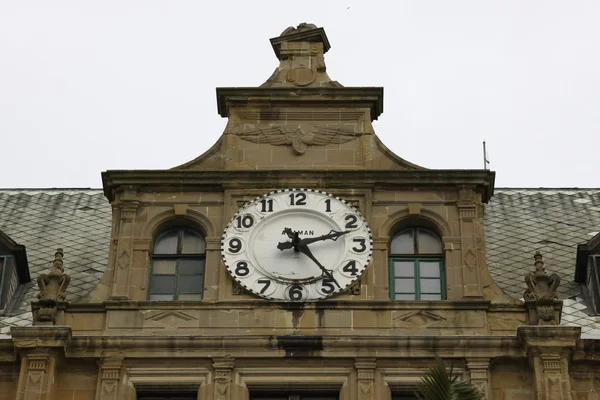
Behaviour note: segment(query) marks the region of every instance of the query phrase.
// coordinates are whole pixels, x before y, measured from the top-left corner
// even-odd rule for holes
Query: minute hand
[[[324,275],[332,281],[341,289],[341,287],[337,281],[335,279],[331,273],[331,272],[326,269],[314,256],[307,245],[304,243],[302,243],[298,245],[298,247],[299,251],[309,257],[321,270],[323,274]]]
[[[351,232],[352,231],[337,231],[331,230],[328,234],[322,235],[317,237],[307,238],[300,240],[299,244],[303,244],[306,245],[319,241],[330,240],[336,241],[339,237]]]

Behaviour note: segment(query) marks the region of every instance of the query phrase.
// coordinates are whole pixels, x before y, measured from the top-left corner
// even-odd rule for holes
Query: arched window
[[[183,228],[179,228],[166,231],[158,236],[154,245],[152,260],[149,296],[149,300],[189,300],[201,300],[203,296],[205,268],[205,240],[198,232]]]
[[[446,298],[445,287],[445,278],[443,262],[442,241],[435,233],[423,228],[408,228],[400,231],[392,237],[390,245],[390,297],[395,300],[441,300]]]

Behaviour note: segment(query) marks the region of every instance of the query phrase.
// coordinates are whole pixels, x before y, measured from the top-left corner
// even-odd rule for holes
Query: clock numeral
[[[303,287],[300,285],[292,285],[289,289],[288,294],[290,299],[294,301],[298,301],[302,299],[303,293]]]
[[[307,199],[306,193],[300,192],[298,193],[290,193],[289,197],[290,199],[290,205],[295,206],[293,205],[303,206],[307,204],[306,201],[306,197]]]
[[[237,228],[249,228],[253,226],[254,224],[254,218],[250,215],[245,215],[241,216],[237,216],[236,220],[237,222]]]
[[[271,284],[271,280],[267,279],[259,279],[257,282],[264,285],[264,287],[260,290],[260,294],[264,294],[270,286]]]
[[[326,210],[324,211],[328,212],[331,212],[331,199],[327,199],[325,200]]]
[[[325,294],[330,294],[334,292],[335,290],[335,288],[331,279],[323,279],[321,282],[321,292]]]
[[[350,214],[348,215],[346,215],[345,219],[346,223],[345,228],[348,229],[354,229],[358,228],[357,221],[358,221],[358,217],[356,215]]]
[[[358,270],[356,266],[356,261],[352,260],[350,260],[342,269],[343,271],[348,273],[352,275],[352,276],[356,276],[358,272]]]
[[[358,253],[360,253],[364,252],[367,248],[366,243],[366,239],[362,238],[353,238],[353,242],[355,243],[359,243],[360,245],[360,247],[358,249],[355,245],[352,249],[354,251]]]
[[[247,262],[243,261],[241,261],[237,263],[236,266],[235,274],[241,277],[244,277],[248,275],[250,271],[248,267],[248,266]]]
[[[261,212],[273,212],[273,206],[274,202],[273,199],[262,199],[260,200],[261,208]]]
[[[229,247],[228,251],[232,253],[238,253],[242,248],[242,243],[240,239],[236,238],[233,238],[229,240]]]

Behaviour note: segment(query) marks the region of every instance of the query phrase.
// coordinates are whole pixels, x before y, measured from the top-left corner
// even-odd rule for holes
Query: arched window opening
[[[152,258],[149,300],[165,301],[174,300],[187,301],[202,300],[204,288],[204,284],[206,249],[205,241],[202,235],[192,230],[184,228],[168,230],[157,237],[154,246]]]
[[[446,299],[445,286],[445,277],[443,261],[443,245],[440,237],[428,229],[420,228],[408,228],[400,231],[393,236],[390,245],[390,297],[394,300],[441,300]]]

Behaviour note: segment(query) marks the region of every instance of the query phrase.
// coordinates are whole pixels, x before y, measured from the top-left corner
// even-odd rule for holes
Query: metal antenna
[[[489,163],[490,163],[488,159],[487,158],[486,143],[487,142],[483,141],[483,156],[484,166],[484,170],[487,170],[488,168]]]

